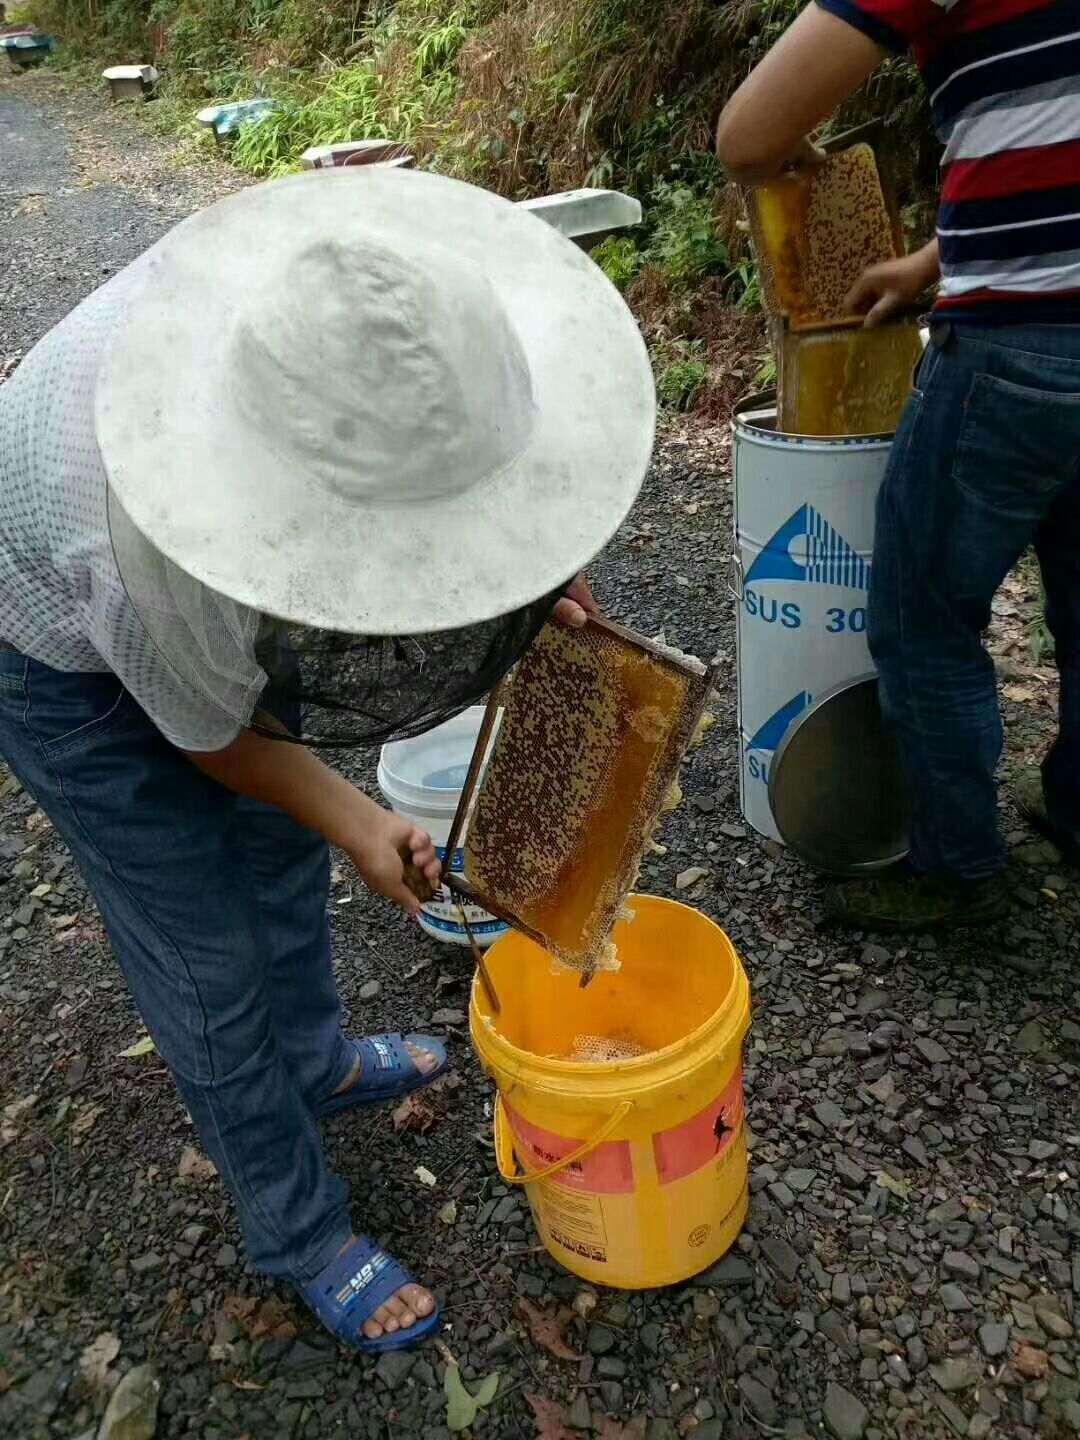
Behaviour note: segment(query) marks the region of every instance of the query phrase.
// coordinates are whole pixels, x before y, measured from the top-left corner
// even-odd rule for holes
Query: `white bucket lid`
[[[642,216],[641,204],[630,196],[610,190],[586,188],[549,195],[518,202],[518,208],[527,210],[568,238],[629,227],[640,223]]]
[[[117,65],[105,69],[102,73],[103,78],[109,81],[140,81],[144,83],[151,83],[158,78],[158,73],[155,67],[151,65]]]

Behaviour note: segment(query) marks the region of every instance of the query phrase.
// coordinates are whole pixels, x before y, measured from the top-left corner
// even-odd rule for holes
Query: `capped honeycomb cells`
[[[561,963],[590,972],[610,963],[610,934],[635,879],[642,854],[709,691],[709,676],[703,664],[663,654],[605,622],[590,621],[582,630],[549,624],[521,663],[502,699],[503,715],[487,770],[478,792],[464,848],[464,874],[478,902],[511,917],[539,938]]]
[[[625,1060],[638,1058],[648,1053],[647,1048],[628,1033],[618,1032],[609,1036],[587,1035],[583,1034],[575,1036],[570,1052],[564,1057],[574,1063],[589,1063],[610,1064]]]
[[[763,293],[768,310],[785,317],[792,328],[832,323],[845,316],[844,299],[867,266],[897,256],[897,238],[871,147],[861,143],[830,156],[819,166],[808,167],[752,189],[749,198],[752,231],[761,270]]]

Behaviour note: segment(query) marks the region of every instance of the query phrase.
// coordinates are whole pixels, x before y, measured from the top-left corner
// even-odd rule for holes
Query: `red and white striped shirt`
[[[952,317],[993,323],[1036,322],[1080,323],[1080,0],[816,0],[819,5],[892,51],[911,50],[929,92],[935,129],[944,149],[938,228],[943,283],[935,312]]]

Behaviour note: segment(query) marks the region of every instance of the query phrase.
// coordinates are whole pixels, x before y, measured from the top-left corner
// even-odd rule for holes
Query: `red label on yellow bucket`
[[[741,1069],[735,1073],[726,1089],[699,1113],[675,1128],[653,1135],[653,1144],[657,1176],[661,1184],[668,1184],[692,1174],[724,1153],[742,1126],[744,1114],[742,1076]]]
[[[551,1178],[554,1182],[564,1186],[596,1194],[614,1194],[630,1192],[634,1187],[633,1170],[629,1143],[623,1141],[603,1143],[581,1160],[568,1165]],[[506,1109],[518,1146],[519,1153],[527,1170],[545,1169],[581,1147],[580,1139],[562,1137],[528,1122],[507,1104]]]

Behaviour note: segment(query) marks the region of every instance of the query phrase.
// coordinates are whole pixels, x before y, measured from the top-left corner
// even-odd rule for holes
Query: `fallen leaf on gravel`
[[[295,1324],[289,1319],[282,1302],[276,1296],[259,1303],[256,1297],[232,1295],[224,1298],[222,1305],[222,1313],[241,1324],[252,1339],[270,1338],[284,1340],[294,1338],[297,1332]]]
[[[444,1383],[447,1409],[447,1426],[450,1431],[456,1433],[469,1429],[473,1424],[479,1411],[488,1407],[496,1397],[501,1375],[495,1373],[487,1377],[474,1393],[469,1392],[462,1381],[458,1363],[447,1364]]]
[[[675,888],[680,891],[686,890],[708,876],[711,872],[704,866],[691,866],[679,873],[675,880]]]
[[[275,1297],[271,1297],[260,1305],[255,1315],[251,1330],[252,1339],[269,1338],[282,1340],[294,1338],[297,1332],[297,1327],[287,1314],[283,1303]]]
[[[3,1113],[6,1120],[13,1121],[17,1119],[23,1114],[31,1110],[37,1102],[38,1097],[36,1092],[9,1103],[5,1108]]]
[[[580,1440],[578,1433],[568,1429],[564,1423],[562,1406],[557,1402],[548,1398],[527,1394],[524,1398],[533,1411],[537,1432],[537,1440]]]
[[[598,1298],[595,1292],[590,1289],[584,1288],[575,1297],[572,1308],[580,1318],[587,1321],[597,1306]]]
[[[103,1111],[103,1106],[98,1105],[81,1108],[73,1121],[71,1127],[71,1134],[75,1137],[81,1137],[89,1133]]]
[[[422,1134],[427,1133],[439,1118],[429,1099],[423,1091],[416,1091],[406,1097],[393,1113],[392,1118],[395,1131],[411,1131]]]
[[[909,1198],[911,1190],[911,1182],[903,1179],[896,1179],[888,1171],[880,1171],[875,1174],[875,1181],[877,1185],[902,1199]]]
[[[242,1327],[222,1310],[217,1310],[208,1321],[214,1335],[208,1351],[210,1361],[214,1364],[229,1364],[233,1359],[235,1342],[239,1339]]]
[[[648,1421],[646,1416],[636,1416],[624,1426],[618,1421],[604,1415],[600,1420],[599,1440],[645,1440]]]
[[[456,1201],[451,1199],[439,1210],[438,1215],[439,1220],[446,1225],[451,1226],[456,1223],[458,1214]]]
[[[1039,1380],[1046,1378],[1050,1367],[1049,1355],[1027,1341],[1019,1341],[1016,1346],[1012,1363],[1017,1372],[1028,1379]]]
[[[192,1146],[184,1147],[179,1164],[178,1173],[180,1178],[203,1182],[214,1178],[217,1174],[216,1167],[212,1161],[202,1155]]]
[[[234,1378],[231,1382],[233,1386],[239,1390],[256,1392],[264,1390],[266,1387],[252,1380],[242,1380]]]
[[[152,1440],[156,1428],[160,1383],[152,1366],[144,1364],[136,1367],[123,1376],[113,1392],[97,1435],[97,1440]]]
[[[429,1170],[425,1167],[419,1166],[415,1168],[414,1173],[423,1185],[430,1187],[434,1187],[437,1183],[437,1177]]]
[[[1001,691],[1006,699],[1016,702],[1028,702],[1038,698],[1037,692],[1028,686],[1017,684],[1006,684]]]
[[[111,1386],[119,1377],[109,1368],[120,1352],[120,1339],[114,1334],[106,1331],[84,1349],[80,1355],[79,1366],[81,1373],[89,1385],[95,1389],[104,1389]]]
[[[137,1058],[154,1052],[156,1048],[152,1039],[148,1036],[144,1036],[135,1043],[118,1053],[118,1058]]]
[[[518,1302],[518,1312],[525,1320],[532,1340],[546,1349],[557,1358],[576,1362],[583,1358],[569,1347],[565,1339],[566,1328],[573,1318],[573,1313],[568,1307],[556,1307],[542,1308],[535,1305],[526,1298],[522,1296]]]

